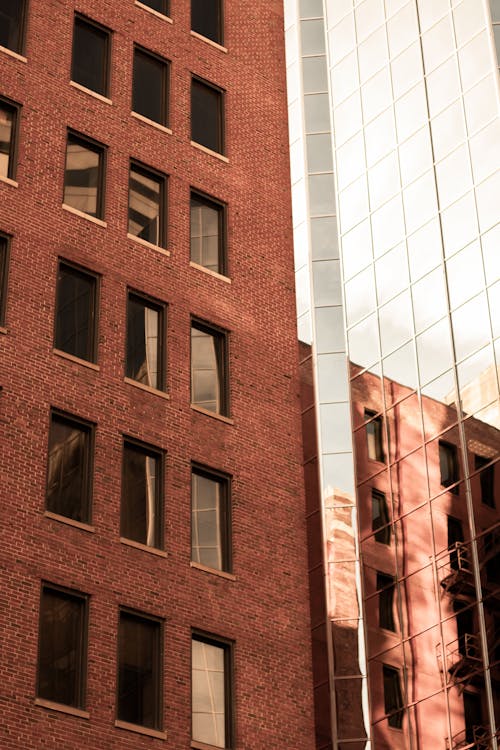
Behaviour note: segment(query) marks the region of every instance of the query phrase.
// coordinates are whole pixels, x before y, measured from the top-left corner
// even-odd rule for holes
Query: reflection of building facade
[[[327,663],[315,660],[317,749],[498,747],[499,716],[495,660],[495,569],[499,458],[500,273],[498,249],[500,240],[499,84],[495,37],[500,19],[499,2],[473,1],[286,0],[287,61],[299,338],[312,344],[309,396],[304,403],[305,435],[316,434],[317,448],[305,438],[306,482],[314,484],[317,473],[320,490],[309,494],[309,537],[323,536],[323,556],[317,548],[310,555],[314,654],[327,653]]]

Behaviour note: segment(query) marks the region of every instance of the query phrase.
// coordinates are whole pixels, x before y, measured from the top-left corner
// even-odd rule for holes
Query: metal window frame
[[[158,513],[158,545],[151,548],[162,550],[164,549],[164,525],[163,521],[164,503],[165,452],[162,449],[128,435],[123,434],[122,451],[121,483],[120,502],[120,535],[126,538],[122,529],[122,511],[124,504],[124,484],[126,447],[130,449],[156,459],[157,477],[155,499],[156,508]],[[146,543],[142,543],[147,547]]]
[[[222,572],[231,573],[233,572],[232,562],[232,505],[231,501],[232,491],[232,476],[226,473],[200,463],[193,461],[191,465],[191,483],[194,475],[202,476],[206,478],[219,483],[221,487],[221,500],[223,507],[223,516],[221,526],[223,537],[221,541],[222,553]],[[191,527],[192,529],[193,507],[192,483],[191,486]]]
[[[218,122],[217,124],[218,138],[220,148],[213,150],[201,143],[200,145],[222,155],[226,155],[225,132],[225,98],[226,94],[225,90],[213,83],[199,76],[192,74],[191,79],[191,105],[190,109],[191,131],[191,139],[197,143],[193,137],[193,86],[196,84],[217,93],[217,112]]]
[[[98,338],[99,308],[99,303],[101,278],[100,274],[59,256],[56,271],[56,281],[55,285],[56,289],[53,326],[53,339],[55,348],[57,348],[57,319],[58,315],[60,291],[59,286],[59,278],[62,266],[80,275],[93,279],[94,283],[93,290],[92,315],[92,327],[90,347],[91,357],[88,361],[92,363],[97,363]]]
[[[132,76],[132,95],[131,110],[134,111],[134,101],[135,79],[135,67],[136,55],[141,55],[160,64],[162,69],[161,92],[161,119],[159,124],[165,127],[169,128],[170,112],[170,79],[171,61],[138,44],[134,44],[133,53]]]
[[[96,214],[95,218],[103,220],[105,213],[105,185],[107,161],[107,146],[96,140],[71,128],[67,128],[67,133],[64,166],[63,193],[62,200],[64,205],[64,199],[66,184],[67,160],[68,148],[69,142],[78,143],[88,150],[98,154],[99,158],[98,167]],[[93,215],[82,212],[86,215],[92,216]]]
[[[126,305],[125,346],[125,373],[127,373],[128,335],[129,309],[129,301],[133,298],[151,309],[157,310],[159,314],[159,330],[158,343],[159,347],[158,358],[159,368],[157,390],[164,392],[166,391],[167,355],[166,337],[167,327],[167,314],[168,304],[144,293],[132,288],[127,288]]]
[[[191,694],[192,696],[193,675],[192,652],[192,645],[193,641],[202,642],[224,650],[224,694],[225,716],[225,750],[230,750],[236,745],[235,736],[235,690],[234,661],[235,641],[231,639],[201,630],[197,628],[193,628],[191,632],[191,652],[190,656],[191,664],[190,672],[191,678]],[[191,719],[192,717],[192,703],[191,701]]]
[[[159,242],[158,246],[164,249],[167,247],[168,205],[168,175],[136,159],[131,158],[129,166],[128,198],[127,213],[127,223],[130,219],[130,198],[131,192],[130,188],[131,176],[133,169],[140,174],[157,180],[160,186],[159,205]]]
[[[198,189],[190,187],[190,230],[191,228],[191,201],[194,199],[208,206],[212,207],[218,211],[218,251],[219,273],[228,277],[227,222],[227,203],[224,202]]]
[[[219,368],[220,378],[220,395],[221,407],[219,412],[213,412],[225,417],[230,417],[229,362],[229,331],[218,326],[203,320],[193,315],[190,321],[190,336],[193,328],[203,332],[213,337],[215,341],[216,360]],[[190,341],[190,360],[191,404],[193,404],[192,381],[192,341]]]
[[[102,96],[109,97],[110,91],[110,79],[111,45],[112,30],[96,21],[81,13],[75,12],[74,16],[72,46],[71,67],[70,74],[71,80],[80,85],[84,85],[74,79],[75,49],[75,28],[78,23],[91,29],[101,33],[105,38],[105,46],[102,64],[101,81],[103,85],[103,91],[99,91],[94,89],[88,89]]]

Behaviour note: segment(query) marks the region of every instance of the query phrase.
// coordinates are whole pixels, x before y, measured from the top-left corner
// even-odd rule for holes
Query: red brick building
[[[314,744],[296,349],[281,2],[172,2],[157,0],[139,2],[0,0],[0,379],[1,531],[0,690],[2,750],[25,748],[213,748],[310,750]]]

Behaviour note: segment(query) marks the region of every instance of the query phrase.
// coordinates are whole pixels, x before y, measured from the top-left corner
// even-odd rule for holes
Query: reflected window
[[[0,326],[4,326],[5,322],[6,298],[7,292],[7,282],[8,262],[10,237],[6,235],[0,234]]]
[[[92,21],[77,14],[75,17],[73,39],[72,64],[71,77],[73,81],[104,96],[108,96],[110,34],[109,30]]]
[[[22,55],[24,43],[24,32],[26,5],[26,0],[0,0],[0,46],[11,50]]]
[[[464,608],[464,602],[455,600],[453,603],[453,609],[455,613],[458,641],[458,650],[461,655],[476,659],[480,657],[477,642],[473,637],[474,631],[474,621],[473,610],[470,608]]]
[[[191,400],[192,404],[214,413],[228,415],[227,354],[227,333],[210,327],[200,322],[193,322],[191,328]]]
[[[191,560],[216,570],[230,571],[230,533],[229,480],[227,476],[216,474],[201,467],[194,467],[192,471],[192,516],[191,527],[192,549]]]
[[[119,654],[117,716],[118,720],[152,729],[160,730],[162,725],[161,696],[161,671],[162,650],[161,646],[162,624],[160,620],[122,610],[120,613],[118,645]]]
[[[460,544],[464,541],[464,537],[462,523],[461,521],[451,516],[448,516],[447,523],[448,548],[450,551],[450,565],[453,570],[458,570],[461,564],[464,560],[465,550],[461,548]]]
[[[222,90],[204,81],[193,78],[191,89],[191,140],[217,153],[224,153],[223,94]]]
[[[486,567],[486,579],[488,583],[495,584],[500,584],[500,532],[498,528],[493,532],[489,532],[484,535],[484,557],[481,563]]]
[[[104,198],[103,194],[104,178],[105,147],[83,136],[70,132],[68,134],[64,183],[64,195],[63,200],[64,204],[82,212],[102,219],[104,211]]]
[[[164,306],[134,293],[129,292],[127,304],[126,366],[126,376],[138,382],[155,389],[162,390],[165,384],[164,371],[164,322],[165,310]]]
[[[441,485],[448,488],[458,482],[459,477],[458,458],[456,445],[442,441],[439,441],[439,457],[440,467]],[[451,491],[456,494],[459,492],[458,485],[451,488]]]
[[[383,667],[384,707],[385,712],[388,716],[388,723],[390,727],[401,729],[402,727],[404,711],[403,710],[403,700],[400,677],[400,670],[384,664]]]
[[[385,494],[372,488],[372,530],[375,531],[375,541],[388,545],[391,543],[390,535],[391,536],[389,513]]]
[[[190,204],[190,217],[191,261],[208,269],[221,274],[226,274],[225,212],[225,206],[194,191],[191,191]]]
[[[474,460],[474,467],[476,471],[480,471],[481,502],[486,505],[492,508],[495,508],[494,487],[494,472],[495,468],[494,464],[490,463],[491,459],[479,455],[475,455]]]
[[[231,687],[231,644],[199,635],[193,635],[192,642],[192,737],[193,741],[220,748],[230,748],[232,744]]]
[[[158,56],[139,47],[134,47],[133,76],[133,96],[132,107],[133,111],[147,118],[164,126],[168,126],[169,68],[169,63]]]
[[[481,697],[480,693],[464,691],[463,696],[464,705],[465,735],[466,743],[473,743],[477,737],[476,736],[476,731],[482,729],[482,710]]]
[[[129,188],[128,233],[156,246],[165,247],[165,208],[166,176],[132,161],[130,168]]]
[[[366,409],[364,415],[365,420],[371,420],[366,425],[366,430],[368,453],[368,459],[381,462],[384,461],[383,440],[383,420],[382,416],[375,417],[375,412]]]
[[[87,596],[53,587],[44,584],[42,588],[40,608],[37,696],[47,700],[81,709],[85,708],[86,635],[87,625]]]
[[[395,580],[393,576],[377,572],[377,584],[379,611],[379,627],[395,632],[396,628],[394,613],[394,604]]]
[[[219,44],[223,45],[222,18],[222,0],[191,0],[191,27],[193,31]]]
[[[50,426],[46,505],[47,510],[61,516],[80,522],[88,523],[90,519],[91,468],[91,455],[93,432],[92,426],[88,423],[65,416],[56,412],[52,412]]]
[[[120,534],[123,537],[154,548],[161,548],[162,507],[161,486],[161,454],[157,451],[138,443],[130,441],[124,441],[122,484],[121,520]]]
[[[57,285],[56,312],[55,347],[60,350],[84,360],[95,362],[96,314],[97,277],[74,267],[64,262],[59,262]]]
[[[15,179],[15,160],[17,133],[17,125],[19,109],[18,105],[0,98],[0,177]]]
[[[140,3],[164,15],[169,16],[169,0],[140,0]]]

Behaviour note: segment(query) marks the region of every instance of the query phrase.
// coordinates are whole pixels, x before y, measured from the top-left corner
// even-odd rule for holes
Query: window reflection
[[[102,189],[101,185],[103,164],[103,148],[93,144],[74,135],[69,133],[67,145],[64,190],[64,203],[78,210],[93,216],[98,217],[102,215]]]

